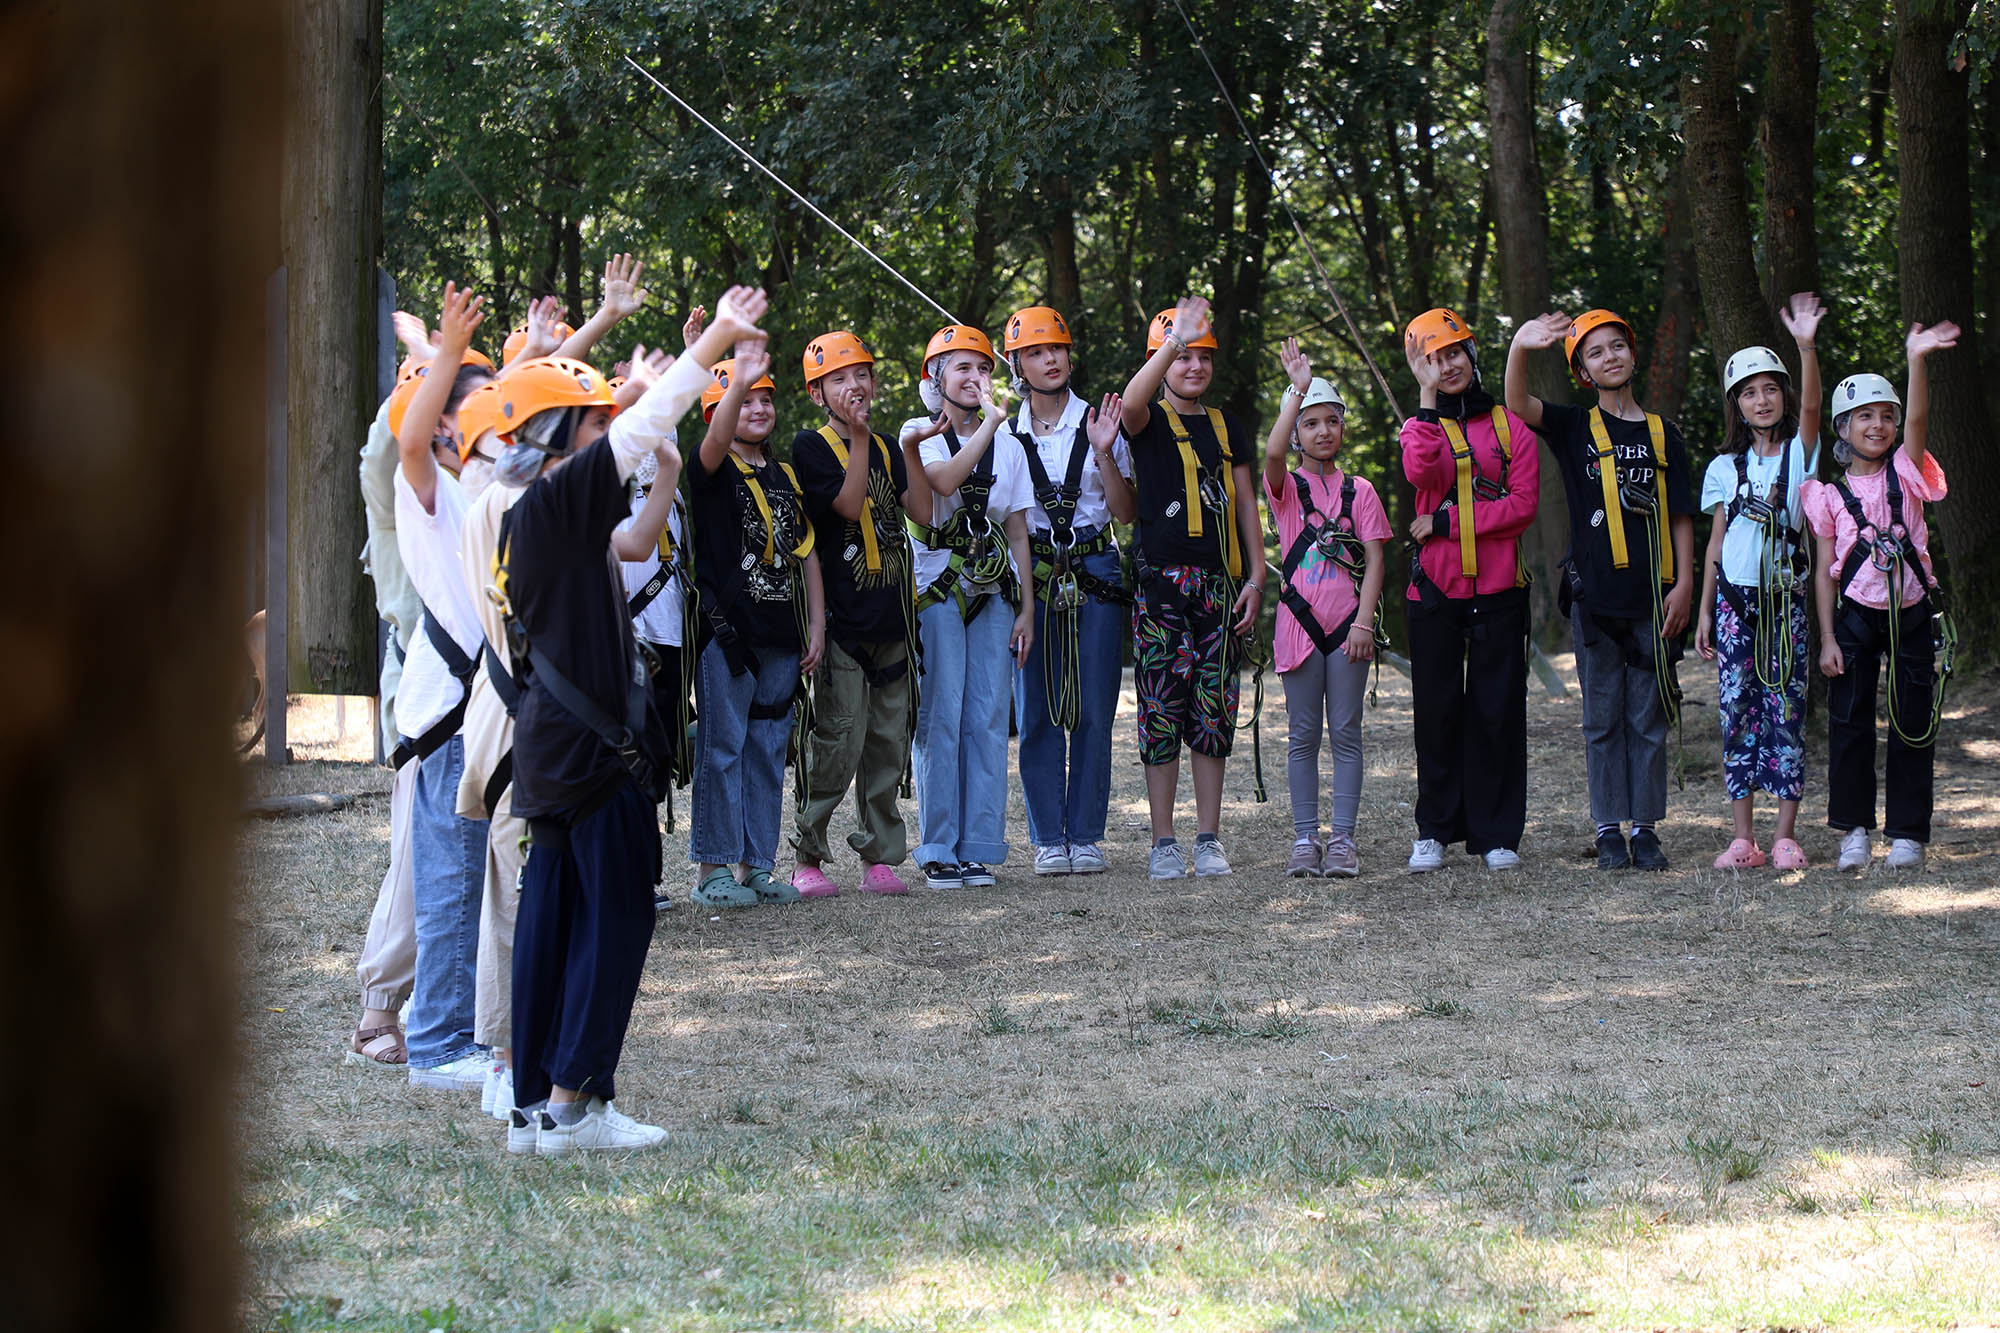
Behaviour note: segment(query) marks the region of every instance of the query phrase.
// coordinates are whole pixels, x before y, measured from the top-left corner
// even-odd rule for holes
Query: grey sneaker
[[[1068,850],[1072,874],[1080,875],[1103,873],[1108,869],[1107,861],[1097,844],[1093,843],[1071,845]]]
[[[1871,841],[1869,831],[1862,828],[1850,829],[1843,837],[1837,868],[1844,871],[1863,869],[1867,867],[1872,856]]]
[[[1358,877],[1360,870],[1357,852],[1351,835],[1335,833],[1328,838],[1325,848],[1322,874],[1327,877],[1350,878]]]
[[[1034,873],[1039,876],[1067,875],[1075,872],[1069,847],[1061,844],[1036,847]]]
[[[1899,838],[1892,841],[1890,850],[1885,860],[1885,866],[1891,869],[1917,868],[1923,866],[1925,861],[1925,846],[1916,840]]]
[[[1519,868],[1521,864],[1521,859],[1515,850],[1507,848],[1493,848],[1484,853],[1483,858],[1488,870],[1501,871]]]
[[[1218,840],[1212,839],[1198,839],[1195,844],[1194,873],[1202,877],[1230,875],[1233,871]]]
[[[1287,877],[1319,877],[1322,873],[1322,847],[1316,839],[1309,837],[1298,837],[1293,843],[1286,870]]]
[[[1439,869],[1443,866],[1444,847],[1439,841],[1426,838],[1413,841],[1412,852],[1408,861],[1408,869],[1413,873],[1422,873]]]
[[[1174,843],[1153,846],[1149,859],[1149,880],[1170,880],[1182,878],[1187,874],[1187,867],[1180,848]]]

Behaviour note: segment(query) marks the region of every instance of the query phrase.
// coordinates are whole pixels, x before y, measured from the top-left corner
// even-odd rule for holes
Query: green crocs
[[[775,905],[787,904],[799,901],[803,895],[791,882],[775,878],[769,870],[752,867],[743,885],[752,890],[760,904]]]
[[[757,906],[760,900],[758,893],[747,885],[739,884],[728,867],[719,867],[706,874],[691,892],[690,897],[695,904],[708,908],[747,908]]]

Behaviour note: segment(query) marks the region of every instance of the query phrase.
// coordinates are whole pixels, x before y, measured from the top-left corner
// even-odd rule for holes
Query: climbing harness
[[[910,535],[932,549],[949,551],[949,564],[918,597],[918,613],[955,598],[964,624],[971,624],[996,590],[1018,609],[1021,596],[1002,529],[986,512],[994,477],[994,450],[998,441],[990,444],[958,488],[959,505],[943,524],[932,527],[906,519]],[[955,430],[947,425],[943,434],[952,457],[962,451]]]
[[[1044,612],[1048,633],[1061,648],[1060,655],[1044,643],[1042,656],[1046,710],[1054,725],[1072,732],[1080,720],[1079,618],[1086,594],[1108,603],[1130,605],[1132,594],[1121,584],[1104,580],[1081,566],[1085,559],[1116,548],[1111,532],[1103,527],[1080,536],[1074,522],[1082,490],[1082,470],[1091,450],[1085,422],[1077,424],[1061,483],[1052,480],[1034,438],[1018,421],[1009,425],[1024,452],[1036,501],[1048,517],[1051,527],[1046,536],[1032,532],[1029,540],[1036,598]]]
[[[1281,603],[1292,613],[1321,654],[1330,655],[1341,648],[1357,617],[1366,568],[1367,544],[1354,533],[1353,511],[1356,480],[1351,474],[1344,475],[1335,512],[1329,516],[1320,515],[1303,472],[1295,470],[1289,475],[1301,505],[1303,523],[1299,534],[1283,554],[1279,574]],[[1308,555],[1315,551],[1346,573],[1353,585],[1357,605],[1330,631],[1322,626],[1299,584],[1298,574]],[[1378,596],[1371,627],[1377,650],[1390,644],[1383,625],[1381,604]],[[1371,687],[1371,706],[1379,701],[1380,651],[1374,659],[1374,683]]]
[[[1885,460],[1888,530],[1870,521],[1844,475],[1835,485],[1856,528],[1856,538],[1840,573],[1838,592],[1842,603],[1849,601],[1849,588],[1863,566],[1870,563],[1883,574],[1888,591],[1887,627],[1889,664],[1888,707],[1890,725],[1898,737],[1914,749],[1932,746],[1939,729],[1947,684],[1954,672],[1960,636],[1943,589],[1924,563],[1911,537],[1900,478],[1892,455]],[[1904,606],[1905,572],[1916,576],[1932,609],[1931,650],[1937,657],[1926,727],[1914,735],[1903,725],[1907,710],[1899,704],[1895,665],[1902,648],[1900,623]]]

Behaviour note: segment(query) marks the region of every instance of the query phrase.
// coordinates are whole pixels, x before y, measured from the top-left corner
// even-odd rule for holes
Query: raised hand
[[[1193,341],[1210,333],[1212,329],[1210,303],[1203,297],[1184,297],[1177,304],[1173,318],[1173,332],[1175,337],[1185,343]]]
[[[1435,390],[1442,374],[1433,357],[1421,348],[1421,341],[1413,334],[1405,338],[1406,360],[1421,390]]]
[[[1780,311],[1780,319],[1786,329],[1800,346],[1812,343],[1826,312],[1816,293],[1807,292],[1794,294],[1785,308]]]
[[[771,365],[768,336],[760,331],[738,340],[733,351],[735,366],[734,382],[744,385],[746,390],[759,378],[767,373]]]
[[[469,288],[461,289],[451,282],[446,283],[439,323],[443,338],[439,351],[441,356],[448,354],[453,361],[462,360],[464,352],[469,348],[472,337],[484,319],[484,298],[473,294]]]
[[[1093,449],[1100,451],[1109,450],[1114,445],[1121,427],[1122,396],[1115,392],[1105,394],[1099,407],[1088,411],[1086,419],[1086,432]]]
[[[1281,365],[1293,385],[1303,393],[1309,388],[1311,379],[1311,368],[1309,360],[1301,350],[1296,337],[1288,337],[1282,345],[1280,352]]]
[[[392,316],[392,324],[397,337],[409,354],[421,358],[428,358],[434,353],[429,341],[429,334],[422,318],[405,311],[395,311]]]
[[[761,289],[744,286],[735,286],[726,291],[718,301],[716,312],[716,327],[727,327],[732,342],[755,329],[768,309],[770,299]]]
[[[529,302],[526,338],[520,359],[551,356],[559,349],[560,342],[555,329],[561,321],[565,309],[555,296],[551,295]]]
[[[684,348],[690,346],[699,339],[705,326],[708,312],[705,307],[698,304],[692,310],[683,325]]]
[[[637,312],[643,305],[648,293],[638,286],[643,273],[643,265],[630,254],[617,254],[608,259],[604,273],[604,308],[621,320]]]
[[[621,391],[637,386],[634,399],[659,379],[673,363],[674,358],[662,349],[650,351],[642,344],[635,344],[631,356],[626,385],[621,387]]]
[[[1913,322],[1906,338],[1906,351],[1909,361],[1916,362],[1934,351],[1948,349],[1955,346],[1961,329],[1954,323],[1947,320],[1927,327]]]
[[[1569,316],[1560,312],[1553,312],[1524,322],[1514,335],[1513,344],[1530,350],[1559,346],[1567,336],[1573,321]]]

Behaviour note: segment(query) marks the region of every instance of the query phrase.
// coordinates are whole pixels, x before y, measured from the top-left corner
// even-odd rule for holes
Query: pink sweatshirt
[[[1926,571],[1932,571],[1923,505],[1944,499],[1947,483],[1935,456],[1927,453],[1920,472],[1899,445],[1892,457],[1904,495],[1904,517],[1909,539]],[[1857,538],[1857,528],[1837,485],[1808,480],[1801,486],[1801,504],[1805,518],[1816,536],[1833,538],[1835,549],[1833,575],[1838,595],[1841,572]],[[1847,474],[1846,480],[1872,526],[1886,528],[1890,522],[1887,493],[1887,469],[1866,475]],[[1881,610],[1888,608],[1889,594],[1886,574],[1870,560],[1863,562],[1848,593],[1859,604]],[[1925,595],[1923,582],[1904,569],[1901,604],[1909,607]]]
[[[1423,545],[1419,560],[1428,577],[1450,598],[1460,599],[1514,588],[1517,577],[1517,539],[1535,519],[1539,498],[1539,458],[1536,433],[1518,417],[1507,411],[1510,438],[1509,495],[1497,500],[1474,497],[1474,524],[1477,583],[1463,576],[1458,538],[1461,515],[1454,505],[1449,533],[1438,532]],[[1449,440],[1434,412],[1422,412],[1404,422],[1401,433],[1405,476],[1416,489],[1416,513],[1434,513],[1444,500],[1457,497],[1456,468]],[[1490,414],[1479,414],[1463,424],[1472,455],[1474,476],[1499,481],[1503,462]],[[1413,601],[1418,595],[1413,583],[1406,594]]]

